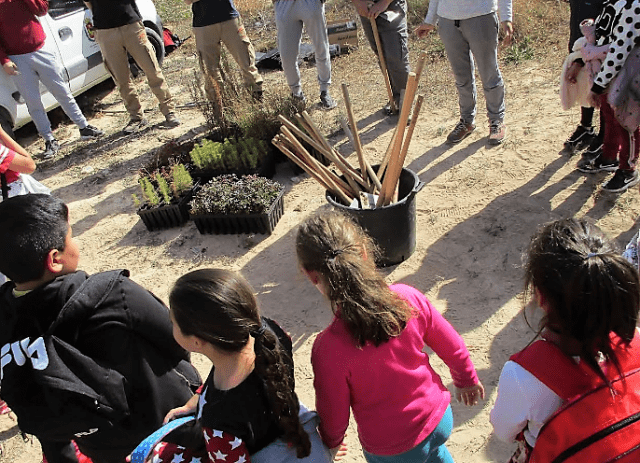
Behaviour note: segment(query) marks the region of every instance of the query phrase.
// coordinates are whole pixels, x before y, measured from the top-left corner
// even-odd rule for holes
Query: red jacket
[[[37,17],[45,15],[48,10],[48,0],[0,0],[0,64],[5,65],[9,60],[8,55],[17,55],[29,53],[39,50],[43,46],[46,36],[44,31]]]

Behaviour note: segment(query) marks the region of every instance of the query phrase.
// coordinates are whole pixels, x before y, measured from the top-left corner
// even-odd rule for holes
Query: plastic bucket
[[[415,173],[403,167],[399,180],[398,202],[383,207],[372,209],[354,209],[343,204],[330,192],[325,193],[328,202],[336,208],[352,217],[372,238],[380,248],[381,256],[376,263],[380,268],[400,263],[407,259],[415,251],[416,243],[416,215],[415,194],[421,190],[424,185]],[[372,166],[376,172],[378,166]]]

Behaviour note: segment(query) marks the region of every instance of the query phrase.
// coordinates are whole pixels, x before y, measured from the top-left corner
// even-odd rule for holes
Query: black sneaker
[[[583,158],[576,166],[579,171],[586,173],[594,173],[601,172],[605,171],[612,172],[617,170],[619,164],[618,160],[607,160],[602,157],[604,156],[599,156],[593,160],[585,159]]]
[[[617,169],[613,177],[609,180],[602,186],[602,190],[604,191],[616,193],[618,192],[622,192],[635,185],[640,183],[640,177],[637,171],[634,170],[632,171]]]
[[[325,110],[329,110],[333,109],[338,105],[335,101],[330,95],[327,90],[323,90],[320,94],[320,108]]]
[[[575,153],[589,146],[591,142],[596,135],[593,127],[585,127],[579,124],[573,133],[564,143],[564,149],[566,152]]]
[[[460,120],[454,128],[447,137],[447,143],[452,144],[456,144],[460,142],[468,136],[475,130],[476,126],[472,123],[468,123]]]
[[[583,158],[594,159],[601,155],[603,152],[603,139],[599,136],[595,136],[589,145],[582,154]]]
[[[145,128],[148,124],[148,120],[144,118],[140,119],[131,119],[128,123],[123,129],[123,133],[128,134],[132,134],[137,132]]]
[[[93,139],[101,137],[106,133],[92,125],[88,125],[80,130],[79,128],[80,136],[81,140]]]
[[[59,151],[60,148],[59,143],[56,139],[52,139],[54,140],[46,140],[45,143],[45,149],[43,153],[42,154],[42,158],[45,159],[50,159],[54,157]]]

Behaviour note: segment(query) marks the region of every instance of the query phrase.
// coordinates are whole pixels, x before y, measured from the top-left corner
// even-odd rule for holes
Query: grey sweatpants
[[[15,63],[20,74],[12,76],[15,84],[23,97],[33,121],[40,135],[46,140],[53,140],[54,136],[52,132],[50,122],[40,96],[39,84],[40,80],[58,102],[68,117],[80,128],[86,127],[88,123],[78,106],[63,76],[63,70],[55,55],[43,49],[20,55],[10,55],[9,59]]]
[[[402,2],[403,6],[398,10],[387,10],[376,18],[376,23],[392,90],[395,102],[399,102],[400,92],[406,88],[407,81],[410,70],[408,44],[408,37],[406,15],[406,2]],[[378,53],[370,21],[368,18],[360,17],[365,35],[372,49],[377,55]],[[394,16],[390,22],[387,18],[387,15]]]
[[[461,20],[453,20],[442,18],[438,18],[438,32],[445,46],[446,53],[454,75],[459,96],[460,116],[461,120],[467,123],[473,123],[476,115],[476,88],[474,72],[474,58],[482,81],[486,101],[487,115],[490,122],[503,122],[505,113],[505,94],[503,78],[499,69],[497,55],[499,22],[496,12],[487,15]]]
[[[302,93],[298,63],[298,57],[303,25],[304,24],[314,47],[320,92],[328,90],[331,82],[331,67],[329,51],[329,44],[324,11],[324,3],[319,0],[277,0],[274,4],[279,48],[283,69],[292,94],[298,95]]]

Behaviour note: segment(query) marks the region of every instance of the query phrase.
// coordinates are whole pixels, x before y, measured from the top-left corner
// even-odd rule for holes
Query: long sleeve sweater
[[[407,301],[415,312],[400,335],[378,346],[368,343],[361,348],[357,346],[346,325],[339,317],[335,317],[330,325],[316,337],[312,351],[312,362],[316,395],[316,407],[320,417],[320,433],[326,445],[332,449],[341,443],[348,425],[351,407],[358,426],[359,437],[365,451],[378,455],[397,455],[413,448],[421,442],[436,428],[450,402],[450,393],[430,364],[428,354],[423,351],[425,344],[435,352],[450,369],[454,384],[459,387],[469,387],[477,384],[478,379],[467,349],[461,337],[420,291],[409,286],[398,284],[389,287]]]
[[[39,50],[44,44],[46,35],[37,17],[45,15],[48,10],[48,0],[2,0],[0,4],[0,64],[4,65],[10,60],[7,55],[19,55],[33,52]]]
[[[489,14],[498,11],[499,16],[501,21],[512,21],[512,0],[430,0],[429,5],[428,12],[425,18],[424,23],[436,25],[438,17],[453,20],[460,20],[472,18]]]
[[[596,36],[598,45],[609,44],[610,48],[603,62],[601,69],[594,79],[592,91],[599,94],[603,91],[618,74],[634,46],[640,45],[640,0],[620,0],[608,2],[604,7],[601,13],[596,20]]]

